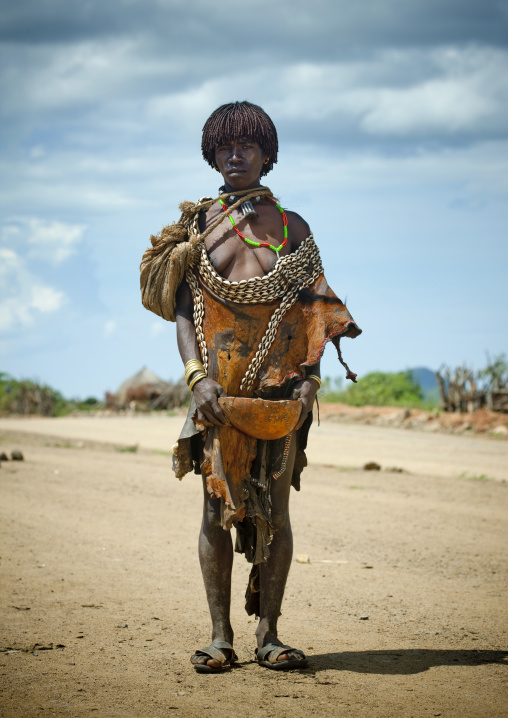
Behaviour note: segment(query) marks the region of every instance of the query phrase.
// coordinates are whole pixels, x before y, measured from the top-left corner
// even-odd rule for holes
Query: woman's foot
[[[292,648],[291,646],[283,644],[276,639],[272,642],[267,643],[260,648],[256,649],[256,658],[259,664],[265,667],[276,670],[283,670],[299,668],[305,668],[308,663],[306,656],[301,650]]]
[[[284,644],[278,639],[276,625],[271,625],[267,619],[261,619],[256,632],[257,643],[256,658],[259,664],[274,669],[302,668],[306,666],[308,662],[304,653],[300,650]]]
[[[238,658],[230,642],[214,640],[211,645],[206,648],[197,650],[190,659],[194,667],[197,672],[218,673],[228,669]]]

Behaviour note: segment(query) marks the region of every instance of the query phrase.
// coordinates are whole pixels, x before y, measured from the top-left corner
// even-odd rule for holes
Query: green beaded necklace
[[[286,214],[281,206],[275,200],[268,198],[278,209],[281,212],[283,220],[284,238],[282,243],[277,247],[274,246],[266,242],[258,242],[245,237],[238,228],[231,214],[227,215],[230,221],[232,226],[240,237],[248,244],[254,247],[265,247],[269,248],[276,253],[278,259],[280,250],[287,245],[288,228],[287,230],[288,221]],[[223,200],[219,199],[219,203],[220,203],[224,212],[227,212],[227,205]]]

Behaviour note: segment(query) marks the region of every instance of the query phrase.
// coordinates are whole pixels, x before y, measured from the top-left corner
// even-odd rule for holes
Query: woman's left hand
[[[314,403],[319,386],[318,382],[313,379],[302,379],[296,383],[291,396],[293,400],[301,399],[303,404],[300,418],[296,427],[296,430],[300,429],[312,408]]]

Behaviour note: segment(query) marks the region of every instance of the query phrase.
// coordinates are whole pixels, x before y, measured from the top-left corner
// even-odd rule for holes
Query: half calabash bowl
[[[221,408],[228,420],[233,426],[249,436],[259,439],[270,440],[280,439],[293,431],[297,424],[300,417],[303,405],[301,400],[268,400],[257,398],[233,397],[222,397],[217,400]]]

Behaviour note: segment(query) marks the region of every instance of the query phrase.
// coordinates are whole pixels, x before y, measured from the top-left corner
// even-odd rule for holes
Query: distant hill
[[[418,367],[409,370],[413,378],[420,386],[426,398],[437,397],[439,393],[439,386],[434,371],[425,367]]]

